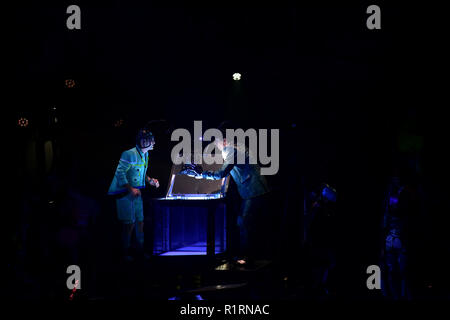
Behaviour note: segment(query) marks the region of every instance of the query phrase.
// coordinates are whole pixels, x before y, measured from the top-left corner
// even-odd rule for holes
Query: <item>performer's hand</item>
[[[149,178],[149,184],[156,187],[157,188],[159,188],[160,184],[159,186],[159,182],[158,180],[153,178]]]
[[[139,189],[131,187],[130,189],[130,193],[135,197],[137,197],[141,195],[141,193]]]
[[[202,174],[203,170],[201,166],[197,164],[184,164],[181,171],[178,173],[182,175],[187,175],[187,176],[196,178],[197,179],[201,179],[203,178]]]

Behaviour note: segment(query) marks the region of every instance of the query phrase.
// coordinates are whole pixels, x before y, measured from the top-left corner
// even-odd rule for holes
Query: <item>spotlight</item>
[[[76,84],[74,80],[72,79],[66,79],[65,82],[65,87],[67,88],[71,88],[75,87],[75,83]]]
[[[241,79],[241,74],[239,73],[234,73],[233,76],[233,80],[236,80],[237,81]]]
[[[114,127],[119,127],[123,126],[124,120],[122,119],[120,119],[114,122]]]
[[[28,126],[29,124],[29,122],[27,118],[20,118],[18,121],[18,125],[19,127],[23,127],[23,128]]]

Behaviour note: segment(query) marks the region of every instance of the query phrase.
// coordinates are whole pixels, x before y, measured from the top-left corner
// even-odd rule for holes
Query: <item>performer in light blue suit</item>
[[[120,159],[112,182],[109,189],[108,194],[116,196],[116,202],[118,218],[123,225],[122,236],[122,242],[123,256],[126,261],[134,260],[129,251],[132,232],[136,223],[136,233],[137,247],[145,259],[149,258],[144,252],[144,226],[143,203],[140,189],[144,188],[147,183],[158,188],[159,184],[158,180],[151,178],[147,175],[148,161],[148,151],[153,149],[155,142],[153,134],[148,129],[140,129],[136,138],[136,147],[123,152]]]

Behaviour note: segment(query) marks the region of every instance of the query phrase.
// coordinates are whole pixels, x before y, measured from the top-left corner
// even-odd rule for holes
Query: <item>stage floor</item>
[[[161,254],[158,255],[160,256],[178,256],[199,255],[206,255],[207,253],[207,249],[206,242],[197,242],[187,246],[178,248],[178,249],[170,251],[165,252]],[[218,246],[216,246],[215,251],[216,254],[222,253],[222,252]]]

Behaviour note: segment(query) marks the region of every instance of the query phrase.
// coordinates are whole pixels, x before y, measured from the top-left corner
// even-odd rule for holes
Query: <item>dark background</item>
[[[170,166],[170,137],[165,130],[172,128],[193,128],[193,120],[203,120],[204,129],[217,126],[222,120],[234,120],[246,128],[279,128],[281,132],[280,173],[270,179],[280,203],[280,214],[298,223],[295,213],[302,212],[302,204],[295,201],[298,196],[317,187],[321,182],[328,182],[338,190],[340,204],[338,232],[340,271],[343,291],[351,297],[365,290],[365,266],[378,263],[382,204],[388,178],[395,164],[409,165],[415,163],[425,191],[425,207],[418,282],[422,286],[431,281],[441,292],[445,291],[449,237],[447,231],[446,162],[443,156],[446,119],[441,113],[445,104],[436,97],[444,86],[438,82],[441,35],[437,22],[438,7],[396,3],[379,3],[382,13],[382,30],[366,29],[366,7],[373,3],[332,4],[316,1],[314,5],[293,2],[277,6],[246,7],[234,5],[223,7],[162,7],[152,2],[138,3],[126,1],[62,2],[57,4],[42,3],[15,8],[8,13],[14,18],[9,27],[12,42],[7,51],[12,54],[8,64],[14,70],[9,82],[14,113],[11,124],[23,116],[30,120],[27,128],[11,127],[13,164],[14,201],[21,203],[35,195],[44,199],[72,190],[100,204],[109,203],[106,194],[121,152],[133,146],[135,130],[151,120],[165,119],[165,126],[155,129],[157,145],[150,159],[150,175],[158,178],[163,186],[150,194],[155,197],[165,194]],[[65,9],[72,3],[81,6],[81,30],[67,30]],[[296,224],[290,224],[283,247],[287,255],[295,256],[298,238]],[[23,223],[18,212],[12,215],[11,239]],[[45,225],[45,215],[34,209],[36,224]],[[52,140],[53,156],[46,155],[44,144]],[[65,79],[75,79],[75,88],[65,88]],[[239,83],[232,80],[233,72],[240,72],[243,78]],[[18,240],[11,240],[11,257],[15,252]],[[118,119],[124,119],[122,127],[113,126]]]

